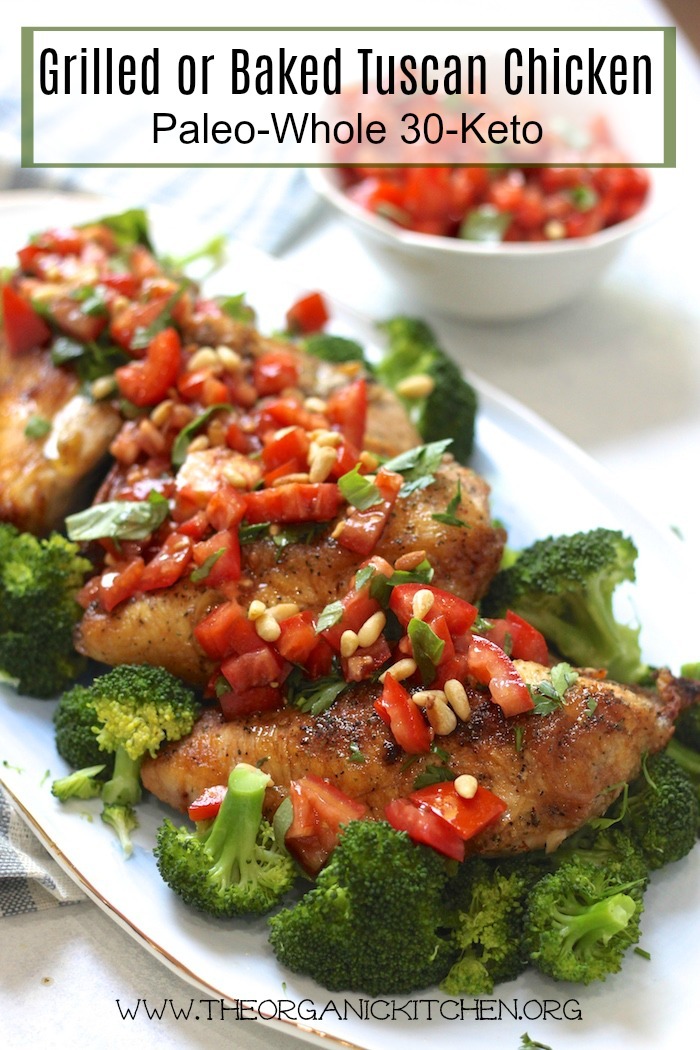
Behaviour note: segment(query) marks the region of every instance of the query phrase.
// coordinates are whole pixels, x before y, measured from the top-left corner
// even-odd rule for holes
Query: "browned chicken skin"
[[[69,369],[54,367],[46,350],[31,350],[11,358],[4,343],[0,340],[0,521],[9,521],[21,529],[43,534],[58,526],[82,495],[89,498],[81,483],[88,482],[93,471],[106,455],[111,441],[121,425],[121,418],[113,407],[105,403],[96,403],[81,394],[78,377]],[[25,435],[25,428],[33,416],[49,422],[52,428],[44,437],[32,438]]]
[[[469,689],[472,715],[449,735],[437,738],[455,774],[470,773],[507,803],[506,813],[470,843],[475,852],[498,854],[554,847],[589,819],[604,812],[619,793],[621,783],[637,776],[643,753],[661,750],[670,738],[681,701],[669,674],[661,672],[656,693],[605,682],[591,673],[583,672],[567,691],[564,705],[545,717],[531,713],[507,719],[483,690]],[[312,773],[328,779],[347,794],[366,803],[373,817],[381,817],[388,801],[411,793],[416,777],[426,765],[437,761],[433,754],[409,762],[371,705],[380,687],[368,684],[348,689],[326,713],[315,717],[292,708],[227,722],[214,709],[205,712],[189,738],[166,747],[156,759],[148,759],[142,769],[143,785],[160,799],[181,811],[207,787],[225,782],[232,767],[240,761],[254,764],[263,760],[275,786],[268,793],[266,810],[269,816],[287,792],[290,780]],[[549,673],[538,664],[516,663],[526,680],[534,685]],[[514,726],[523,727],[522,747],[515,748]],[[365,756],[362,764],[348,760],[355,747]]]
[[[374,553],[392,562],[404,552],[422,549],[436,571],[436,582],[465,599],[473,602],[482,595],[500,562],[506,534],[489,522],[488,485],[472,471],[449,460],[442,466],[433,485],[397,502]],[[213,667],[204,658],[192,635],[193,627],[224,597],[184,579],[170,589],[136,596],[107,614],[96,604],[86,610],[75,641],[79,650],[94,659],[112,665],[125,662],[158,664],[195,683],[206,683]],[[257,597],[269,605],[287,601],[317,612],[347,591],[358,564],[357,556],[337,544],[329,535],[312,543],[294,543],[280,550],[269,538],[242,547],[244,565],[238,593],[243,604]],[[446,527],[432,519],[432,514],[443,510],[455,494],[461,479],[462,502],[457,512],[470,527]]]

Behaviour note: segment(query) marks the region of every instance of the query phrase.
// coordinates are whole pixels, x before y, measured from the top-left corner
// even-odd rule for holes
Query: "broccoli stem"
[[[697,780],[700,778],[700,753],[682,743],[674,737],[669,742],[666,748],[666,752],[692,779]]]
[[[636,904],[631,897],[623,893],[617,893],[609,897],[588,905],[573,905],[564,912],[559,909],[554,909],[553,916],[560,924],[564,950],[570,952],[576,948],[585,952],[593,951],[598,943],[607,944],[614,935],[625,929],[636,910]]]
[[[269,776],[256,767],[240,762],[230,774],[226,795],[205,841],[206,847],[215,862],[211,874],[226,887],[234,883],[254,882],[256,843],[261,821],[265,789],[270,782]]]
[[[132,759],[123,747],[119,747],[115,752],[115,760],[113,776],[104,786],[102,793],[102,797],[105,803],[132,806],[138,804],[142,794],[140,778],[140,773],[142,758]]]

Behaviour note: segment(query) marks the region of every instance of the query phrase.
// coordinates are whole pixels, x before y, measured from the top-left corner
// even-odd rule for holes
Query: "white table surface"
[[[679,194],[675,213],[631,243],[602,286],[583,302],[541,319],[513,325],[473,325],[435,317],[429,318],[445,344],[464,365],[533,408],[612,472],[622,492],[660,523],[680,529],[691,551],[700,552],[698,501],[700,469],[700,317],[697,190],[690,175],[700,170],[696,115],[700,108],[700,79],[695,59],[682,41],[679,45]],[[89,1046],[149,1048],[156,1040],[161,1048],[292,1049],[298,1041],[267,1028],[265,1023],[220,1018],[175,1020],[168,1006],[163,1020],[122,1020],[115,1000],[134,1006],[139,998],[184,1009],[200,994],[174,975],[90,902],[0,921],[0,1046],[9,1050],[39,1046],[80,1050]],[[326,220],[286,253],[299,281],[323,289],[378,319],[399,310],[415,310],[366,257],[346,228]],[[669,16],[650,0],[626,0],[613,4],[527,4],[529,24],[672,24]],[[523,24],[522,5],[491,3],[485,24]],[[326,24],[388,24],[386,4],[380,18],[364,9],[321,19]],[[485,23],[472,4],[437,4],[446,25],[459,6],[461,13],[451,24]],[[29,24],[57,24],[44,4],[35,4]],[[301,14],[294,24],[321,24],[311,5],[300,4]],[[402,24],[420,24],[428,12],[422,9],[412,19],[400,5]],[[122,7],[112,23],[135,24],[136,16]],[[73,12],[68,22],[85,25],[98,23]],[[161,24],[183,24],[188,20],[172,16]],[[205,21],[217,24],[213,10]]]

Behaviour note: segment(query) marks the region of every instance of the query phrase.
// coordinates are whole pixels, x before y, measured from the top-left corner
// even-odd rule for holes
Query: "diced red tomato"
[[[330,315],[324,298],[318,291],[302,297],[293,304],[286,313],[286,321],[289,332],[307,334],[316,332],[322,329],[329,319]]]
[[[293,780],[290,785],[290,797],[292,802],[293,818],[285,837],[285,845],[309,874],[315,875],[323,866],[338,842],[342,826],[353,820],[367,817],[368,809],[365,804],[351,798],[328,781],[312,774],[308,774],[298,780]]]
[[[324,638],[318,636],[316,645],[310,653],[305,662],[305,668],[306,672],[311,679],[316,679],[330,674],[332,669],[334,654],[333,650]]]
[[[310,445],[310,441],[307,431],[301,427],[296,426],[291,429],[284,430],[280,436],[271,435],[264,445],[262,451],[262,460],[267,470],[273,470],[282,465],[292,463],[294,468],[300,471],[307,469],[307,458]]]
[[[362,556],[367,556],[373,551],[380,539],[403,482],[401,475],[380,469],[376,476],[376,485],[382,498],[382,502],[363,510],[354,507],[349,510],[337,539],[339,545]]]
[[[298,665],[305,665],[307,661],[316,648],[319,639],[315,630],[313,614],[309,609],[280,621],[281,634],[275,644],[276,649],[285,660]]]
[[[493,701],[501,707],[507,718],[533,709],[534,703],[526,685],[510,659],[498,645],[484,637],[474,636],[468,651],[468,664],[469,672],[480,684],[488,686]]]
[[[148,407],[156,404],[165,398],[170,388],[176,382],[181,362],[181,348],[180,337],[174,328],[166,328],[157,334],[149,343],[145,360],[134,362],[116,369],[115,376],[122,396],[139,407]]]
[[[374,709],[389,727],[394,738],[399,746],[408,754],[423,754],[429,751],[433,738],[433,731],[403,685],[388,672],[385,676],[382,694],[374,703]]]
[[[342,660],[343,673],[346,680],[350,682],[357,682],[365,680],[370,677],[384,665],[391,657],[391,650],[385,637],[381,636],[370,646],[360,648],[351,656]]]
[[[156,555],[148,562],[143,571],[139,585],[139,590],[148,591],[170,587],[179,580],[186,570],[192,558],[192,542],[189,537],[177,532],[173,532],[169,535]]]
[[[135,298],[139,289],[139,281],[134,275],[128,272],[119,273],[106,271],[101,274],[98,283],[130,299]]]
[[[401,584],[393,588],[390,600],[390,607],[405,628],[413,615],[413,599],[418,590],[429,590],[433,596],[433,605],[425,617],[426,622],[431,623],[433,618],[442,615],[453,638],[456,639],[470,630],[477,616],[477,608],[455,595],[439,588],[424,584]]]
[[[514,659],[532,661],[546,665],[549,660],[548,647],[543,635],[529,623],[515,613],[509,610],[504,619],[491,619],[492,628],[485,633],[485,637],[489,638],[502,648]]]
[[[110,612],[118,605],[132,596],[139,590],[144,571],[144,560],[140,557],[136,557],[127,564],[124,568],[108,570],[102,574],[99,584],[99,600],[106,611]]]
[[[48,253],[62,256],[79,254],[84,246],[86,241],[85,234],[78,230],[70,228],[64,229],[54,229],[43,232],[31,243],[17,253],[21,269],[25,272],[34,273],[38,258]]]
[[[323,482],[321,483],[291,483],[278,486],[274,488],[258,490],[247,494],[246,520],[251,524],[266,522],[319,522],[328,521],[336,517],[343,502],[343,498],[336,484]]]
[[[464,798],[457,793],[453,782],[441,782],[414,791],[409,797],[413,801],[427,805],[449,823],[465,841],[473,837],[495,821],[507,808],[506,803],[489,790],[479,785],[473,798],[469,799]]]
[[[227,791],[227,785],[215,785],[204,790],[188,807],[188,815],[194,822],[213,819],[218,813]]]
[[[339,430],[352,445],[358,449],[363,448],[366,425],[367,413],[367,384],[365,378],[360,378],[331,394],[327,400],[326,414],[332,425]]]
[[[222,482],[207,504],[205,510],[206,516],[214,529],[219,530],[237,528],[243,519],[246,507],[246,500],[243,493],[228,483]]]
[[[386,820],[397,830],[406,832],[413,841],[429,846],[443,855],[460,862],[465,858],[465,842],[449,822],[427,805],[416,803],[407,798],[399,798],[389,803],[385,809]]]
[[[217,606],[193,628],[195,637],[205,654],[215,661],[220,661],[233,652],[236,641],[248,632],[252,632],[255,640],[259,642],[253,623],[248,620],[245,612],[238,602],[231,600]]]
[[[287,350],[279,348],[265,352],[255,359],[253,370],[253,382],[260,396],[280,394],[285,388],[293,387],[298,383],[299,375],[299,366],[298,355]]]
[[[354,589],[350,590],[340,601],[342,608],[342,615],[338,622],[323,630],[321,634],[336,652],[340,652],[340,641],[344,631],[349,630],[357,632],[370,616],[380,609],[380,604],[369,594],[369,586],[366,585],[358,590]]]
[[[221,672],[235,691],[245,691],[253,687],[277,684],[285,677],[284,662],[275,652],[272,647],[261,639],[258,639],[258,645],[256,649],[232,655],[226,658],[221,664]]]
[[[198,567],[204,566],[208,559],[216,557],[202,582],[204,586],[215,588],[229,581],[240,579],[241,572],[241,558],[240,545],[237,532],[229,529],[224,529],[197,543],[192,547],[192,556],[195,563]]]
[[[219,695],[218,700],[225,721],[268,710],[276,710],[284,706],[284,698],[279,687],[268,685],[252,686],[246,689],[237,688]]]
[[[146,329],[159,318],[168,305],[168,297],[163,296],[144,303],[130,303],[122,309],[111,321],[109,330],[111,336],[117,344],[125,350],[131,352],[133,341],[138,330]],[[133,351],[135,356],[141,356],[139,351]]]
[[[5,284],[2,289],[3,321],[8,348],[11,354],[17,355],[45,345],[51,337],[51,332],[49,327],[33,308],[12,286]]]
[[[84,313],[79,302],[67,296],[62,296],[53,300],[50,307],[50,314],[56,325],[69,335],[82,342],[89,342],[97,339],[106,326],[107,322],[107,316],[91,315]]]

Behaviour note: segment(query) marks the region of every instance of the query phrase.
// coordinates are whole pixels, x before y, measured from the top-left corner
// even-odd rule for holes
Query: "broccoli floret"
[[[101,794],[106,804],[136,805],[141,799],[140,767],[147,753],[153,756],[164,741],[175,741],[190,733],[200,712],[200,705],[192,689],[164,669],[147,665],[121,665],[95,679],[89,687],[89,702],[94,707],[97,726],[96,740],[100,750],[114,753],[114,769]]]
[[[482,613],[486,616],[503,616],[508,609],[520,614],[542,632],[550,644],[568,660],[580,667],[606,668],[614,681],[639,682],[648,675],[649,669],[642,660],[639,642],[639,628],[621,624],[614,617],[613,594],[622,581],[634,581],[637,550],[633,542],[618,531],[599,528],[590,531],[539,540],[519,553],[514,563],[497,574],[482,604]]]
[[[584,862],[603,868],[620,883],[628,883],[636,888],[627,891],[633,896],[643,893],[648,882],[649,867],[641,848],[629,833],[615,824],[597,829],[594,822],[586,825],[564,842],[549,858],[550,863],[557,867],[574,857]]]
[[[455,880],[462,883],[459,894],[464,896],[464,903],[457,913],[454,932],[454,943],[460,954],[440,986],[444,993],[454,996],[492,994],[495,984],[514,979],[527,968],[529,961],[523,938],[523,922],[528,896],[533,886],[544,874],[543,869],[527,859],[496,863],[475,857],[463,864]]]
[[[297,872],[290,855],[277,845],[271,825],[262,816],[264,794],[272,779],[259,768],[240,762],[230,774],[226,793],[218,813],[211,821],[201,822],[194,832],[186,827],[178,828],[167,818],[158,830],[155,852],[158,869],[165,882],[186,904],[218,917],[268,912],[291,887]]]
[[[348,990],[373,994],[401,994],[440,982],[456,957],[447,932],[441,929],[444,922],[443,893],[447,877],[446,863],[433,849],[412,843],[405,833],[396,831],[385,821],[357,820],[348,823],[326,866],[321,870],[315,886],[297,903],[270,918],[270,943],[278,960],[292,971],[309,975],[330,990]]]
[[[700,752],[700,664],[685,664],[681,669],[681,676],[684,680],[683,685],[684,690],[693,700],[691,705],[682,711],[676,722],[675,739],[695,751]]]
[[[52,785],[52,794],[61,801],[65,801],[71,798],[89,799],[100,796],[104,784],[97,778],[104,770],[104,765],[100,764],[78,770],[54,781]]]
[[[666,747],[665,752],[684,772],[693,786],[698,800],[698,816],[697,835],[700,836],[700,753],[696,750],[683,743],[674,736]]]
[[[474,389],[465,379],[456,363],[439,346],[432,331],[424,322],[410,317],[397,316],[379,325],[388,337],[388,350],[376,367],[378,379],[394,390],[403,380],[416,375],[428,375],[433,382],[432,392],[420,397],[401,397],[411,419],[425,443],[452,438],[450,451],[460,463],[467,463],[473,450],[477,397]]]
[[[86,559],[80,556],[78,546],[56,533],[42,540],[5,523],[0,525],[0,673],[16,682],[19,692],[42,698],[53,697],[78,676],[85,661],[74,650],[72,641],[73,629],[82,611],[75,598],[91,565]]]
[[[630,786],[626,797],[622,797],[615,805],[620,816],[619,829],[629,831],[638,844],[651,871],[681,859],[689,853],[695,844],[700,816],[697,791],[688,776],[668,753],[662,752],[651,757],[644,763],[643,772]]]
[[[54,713],[55,743],[59,755],[75,770],[103,763],[103,772],[100,779],[106,779],[111,773],[113,766],[113,756],[100,749],[96,736],[99,726],[92,698],[93,693],[91,687],[78,684],[62,694]]]
[[[642,909],[642,901],[638,886],[620,882],[617,877],[598,865],[573,857],[565,862],[554,872],[543,877],[532,889],[524,922],[524,936],[531,963],[542,972],[558,980],[571,981],[587,984],[619,971],[625,951],[639,940],[639,921]]]
[[[111,827],[116,833],[125,856],[129,857],[133,851],[131,834],[138,826],[138,820],[134,809],[131,805],[107,804],[103,807],[101,816],[104,823]]]

